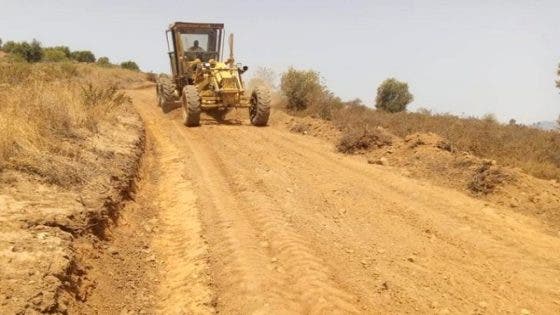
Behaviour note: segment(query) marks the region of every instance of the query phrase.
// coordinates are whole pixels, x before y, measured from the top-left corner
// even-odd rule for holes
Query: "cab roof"
[[[222,29],[224,28],[224,24],[220,23],[203,23],[183,22],[175,22],[171,24],[170,23],[169,29],[172,30],[176,30],[195,29]]]

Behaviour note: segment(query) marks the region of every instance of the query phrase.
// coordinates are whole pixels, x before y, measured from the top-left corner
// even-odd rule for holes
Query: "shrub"
[[[74,61],[89,63],[94,63],[96,60],[95,55],[90,51],[74,51],[70,53],[70,55],[71,59],[76,60]]]
[[[560,79],[556,81],[556,87],[560,89]],[[559,63],[557,71],[557,75],[560,76],[560,65]]]
[[[492,113],[485,113],[481,118],[482,121],[489,123],[496,123],[497,125],[498,121],[496,115]]]
[[[366,125],[365,127],[361,129],[353,128],[347,129],[337,145],[337,150],[344,153],[353,153],[361,151],[366,151],[371,149],[380,148],[384,146],[393,144],[390,136],[386,134],[381,128],[368,129]]]
[[[291,110],[302,110],[307,108],[314,103],[316,103],[320,97],[324,94],[325,89],[321,83],[319,73],[312,70],[303,71],[290,68],[288,71],[282,74],[280,86],[281,90],[288,99],[287,108]]]
[[[70,59],[71,57],[71,52],[69,48],[70,47],[64,46],[56,46],[52,47],[47,47],[43,49],[46,50],[54,50],[62,52],[66,57],[66,58]]]
[[[108,57],[100,57],[99,59],[98,57],[97,64],[104,67],[112,66],[111,65],[110,61]]]
[[[492,192],[502,183],[506,181],[511,180],[512,177],[506,172],[502,169],[487,162],[481,166],[477,169],[474,175],[468,185],[469,189],[473,192],[479,194],[488,194]]]
[[[85,127],[95,132],[99,121],[104,119],[104,117],[114,112],[118,107],[132,102],[131,98],[122,92],[120,92],[116,86],[108,86],[110,87],[97,86],[91,83],[81,87],[81,101],[87,113],[87,116],[84,122]]]
[[[7,42],[3,44],[2,49],[3,51],[8,52],[12,52],[15,48],[17,45],[17,43],[13,41],[7,41]]]
[[[26,41],[21,42],[7,41],[3,46],[3,50],[28,62],[36,62],[41,61],[43,55],[43,51],[40,42],[34,39],[31,43],[25,42]]]
[[[408,84],[404,82],[401,82],[393,78],[389,78],[384,81],[377,89],[376,108],[389,112],[393,113],[398,112],[405,111],[408,104],[413,101],[414,97],[408,90]]]
[[[0,39],[0,50],[2,50],[2,46],[3,42],[1,38]]]
[[[125,61],[120,64],[121,68],[130,70],[135,71],[139,71],[140,69],[137,64],[133,61]]]
[[[59,62],[63,61],[68,60],[66,53],[62,50],[55,48],[45,48],[43,51],[43,59],[41,60],[48,62]]]

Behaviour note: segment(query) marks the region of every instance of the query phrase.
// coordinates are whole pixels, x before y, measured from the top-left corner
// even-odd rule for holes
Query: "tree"
[[[97,63],[98,65],[106,67],[111,65],[110,61],[108,57],[100,57],[99,59],[98,57]]]
[[[71,60],[72,59],[78,61],[78,62],[93,63],[96,61],[95,55],[90,51],[74,51],[70,53]]]
[[[20,58],[28,62],[36,62],[41,61],[43,55],[43,51],[40,42],[34,39],[31,43],[25,42],[26,41],[21,42],[7,41],[3,46],[3,50]]]
[[[33,39],[31,43],[30,45],[29,43],[29,50],[27,51],[27,55],[26,60],[30,62],[37,62],[41,61],[43,54],[43,53],[40,42],[34,39]]]
[[[405,111],[408,104],[414,100],[413,95],[409,92],[407,83],[399,81],[393,78],[389,78],[382,82],[377,91],[376,104],[376,108],[382,110],[393,113],[403,111]]]
[[[1,38],[0,39],[0,50],[2,50],[2,44],[3,42]]]
[[[138,65],[133,61],[125,61],[120,64],[121,68],[135,71],[139,71],[140,69]]]
[[[556,81],[556,87],[560,89],[560,79],[559,77],[559,80]],[[560,77],[560,65],[559,63],[557,71],[557,75]]]
[[[516,119],[513,118],[509,120],[509,125],[516,125],[517,124]]]
[[[13,51],[16,45],[16,42],[12,41],[8,41],[2,45],[2,50],[9,53]]]
[[[560,114],[556,120],[557,128],[558,129],[560,130]]]
[[[282,74],[280,86],[281,90],[286,96],[288,101],[287,108],[294,110],[304,110],[312,104],[320,99],[324,93],[324,88],[321,83],[319,73],[312,70],[302,71],[304,70],[297,70],[293,68],[289,68],[288,71]]]

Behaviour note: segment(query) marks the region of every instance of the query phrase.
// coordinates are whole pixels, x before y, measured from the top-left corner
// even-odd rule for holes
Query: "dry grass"
[[[381,126],[397,136],[404,137],[412,133],[421,132],[433,132],[447,139],[453,149],[469,152],[479,157],[496,160],[499,164],[523,169],[528,173],[537,177],[547,179],[560,179],[560,133],[553,131],[545,131],[518,125],[508,125],[500,124],[494,121],[474,118],[461,118],[450,115],[431,115],[424,113],[387,113],[360,106],[346,106],[333,113],[333,122],[340,128],[347,128],[355,126],[367,126],[371,128]]]
[[[402,137],[415,133],[435,133],[445,138],[448,142],[444,144],[446,149],[452,151],[466,151],[483,158],[495,160],[501,165],[519,168],[530,174],[539,178],[560,180],[560,131],[545,131],[515,124],[500,124],[490,116],[482,118],[462,118],[448,114],[432,115],[428,110],[418,113],[405,112],[391,113],[380,111],[361,105],[361,101],[342,102],[324,86],[321,95],[317,96],[313,93],[316,89],[302,91],[315,96],[305,109],[297,112],[289,110],[295,106],[289,104],[291,99],[280,99],[281,105],[294,115],[307,115],[331,121],[339,129],[343,130],[364,129],[373,130],[379,126],[393,134]],[[286,94],[283,88],[282,92]]]
[[[81,154],[79,142],[96,133],[99,122],[111,120],[121,107],[131,101],[117,89],[133,82],[141,82],[143,78],[142,74],[133,74],[123,70],[99,68],[93,65],[80,65],[68,63],[38,64],[12,63],[0,63],[0,169],[13,168],[40,175],[57,184],[72,184],[65,182],[67,175],[73,171],[67,165]]]

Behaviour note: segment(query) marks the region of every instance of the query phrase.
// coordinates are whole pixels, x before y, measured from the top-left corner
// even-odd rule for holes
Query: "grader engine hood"
[[[238,69],[238,68],[222,62],[217,62],[213,61],[204,65],[205,69],[203,76],[207,77],[204,80],[207,90],[212,91],[213,97],[202,97],[202,101],[209,104],[215,101],[219,101],[225,106],[232,106],[236,104],[243,106],[248,104],[248,100],[244,94],[244,88],[240,73],[246,70],[248,68]]]
[[[231,69],[225,65],[224,66],[216,69],[215,72],[215,79],[217,87],[219,92],[224,93],[237,93],[243,90],[241,86],[239,76],[236,69]]]

